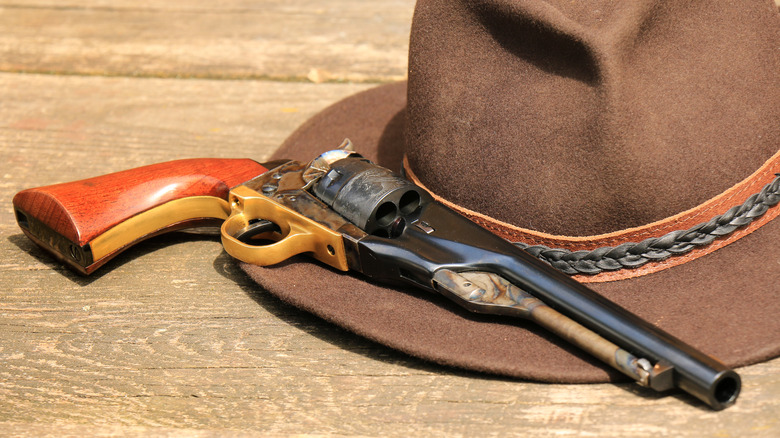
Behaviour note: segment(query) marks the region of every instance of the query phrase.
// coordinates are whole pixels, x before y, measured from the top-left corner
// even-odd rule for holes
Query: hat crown
[[[417,5],[410,42],[407,151],[410,167],[423,184],[445,199],[513,225],[552,234],[587,235],[607,233],[656,221],[701,204],[751,174],[777,151],[780,138],[780,88],[776,72],[780,69],[780,52],[775,48],[780,38],[777,9],[771,4],[718,4],[717,8],[681,2],[540,2],[420,0]]]

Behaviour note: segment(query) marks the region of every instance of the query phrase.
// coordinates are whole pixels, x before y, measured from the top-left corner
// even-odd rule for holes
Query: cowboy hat
[[[359,153],[383,166],[402,172],[450,207],[586,283],[601,295],[733,367],[766,360],[780,354],[780,274],[779,237],[780,107],[780,51],[780,18],[773,2],[698,4],[687,2],[563,2],[490,0],[472,1],[419,0],[411,31],[408,81],[374,88],[338,102],[306,122],[285,141],[274,157],[306,161],[350,138]],[[363,336],[412,355],[446,365],[516,377],[555,382],[595,382],[621,379],[620,375],[528,322],[473,315],[440,297],[408,289],[390,288],[332,270],[303,257],[267,268],[244,264],[242,268],[262,287],[283,300]]]

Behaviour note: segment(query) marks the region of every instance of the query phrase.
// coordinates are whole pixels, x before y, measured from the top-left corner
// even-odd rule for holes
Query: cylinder
[[[395,173],[361,158],[349,157],[338,161],[332,164],[330,169],[313,188],[315,195],[344,217],[367,233],[381,237],[397,237],[419,211],[421,206],[429,197],[423,190]]]

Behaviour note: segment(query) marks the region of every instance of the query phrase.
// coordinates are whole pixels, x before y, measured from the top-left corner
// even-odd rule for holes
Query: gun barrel
[[[734,403],[739,393],[741,384],[739,376],[723,364],[608,300],[589,288],[477,225],[433,199],[418,187],[365,160],[348,158],[332,164],[331,177],[324,178],[314,190],[331,208],[347,217],[361,217],[368,224],[385,210],[392,210],[393,218],[382,217],[381,222],[392,229],[389,233],[385,230],[357,238],[351,249],[352,268],[379,281],[409,283],[428,290],[438,291],[434,277],[441,269],[455,272],[484,271],[498,274],[552,308],[635,356],[653,362],[664,383],[653,387],[660,390],[672,386],[682,389],[715,409],[722,409]],[[368,170],[380,174],[384,182],[373,187],[355,176]],[[402,205],[382,206],[401,203],[405,193],[414,193],[416,208],[412,210]],[[342,197],[349,198],[349,209],[366,210],[341,212],[339,206],[346,203]],[[359,191],[349,188],[352,180],[361,182]]]
[[[413,225],[407,227],[399,237],[392,239],[369,236],[360,240],[361,270],[366,275],[387,281],[401,279],[428,289],[436,289],[431,280],[438,270],[447,269],[455,272],[484,271],[496,273],[558,311],[637,357],[647,359],[663,370],[671,384],[693,395],[715,409],[722,409],[734,403],[740,391],[740,378],[736,373],[714,358],[705,354],[603,297],[596,292],[471,222],[441,204],[433,203],[427,205],[413,223],[426,223],[427,230]]]
[[[506,257],[496,269],[516,284],[549,305],[596,332],[637,356],[645,358],[655,363],[672,368],[672,384],[703,401],[715,409],[722,409],[734,403],[740,391],[740,378],[736,373],[714,358],[696,349],[599,295],[595,292],[534,258],[519,252],[511,257]]]

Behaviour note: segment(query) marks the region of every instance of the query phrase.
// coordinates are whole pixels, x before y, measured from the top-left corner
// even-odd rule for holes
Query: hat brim
[[[266,268],[242,263],[242,268],[263,288],[284,301],[367,338],[419,358],[454,367],[540,381],[574,383],[624,380],[621,375],[561,340],[528,322],[514,319],[499,319],[472,314],[442,297],[412,289],[396,289],[370,283],[355,275],[341,273],[305,257],[298,257],[279,265]],[[597,292],[664,330],[733,367],[761,362],[780,355],[780,317],[777,288],[780,283],[780,259],[776,252],[780,230],[780,220],[774,220],[744,238],[696,260],[655,273],[630,279],[589,285]],[[350,97],[331,106],[309,120],[290,136],[275,154],[275,158],[288,158],[306,161],[338,145],[346,137],[350,138],[360,154],[395,171],[400,170],[404,148],[406,82],[377,87]]]

